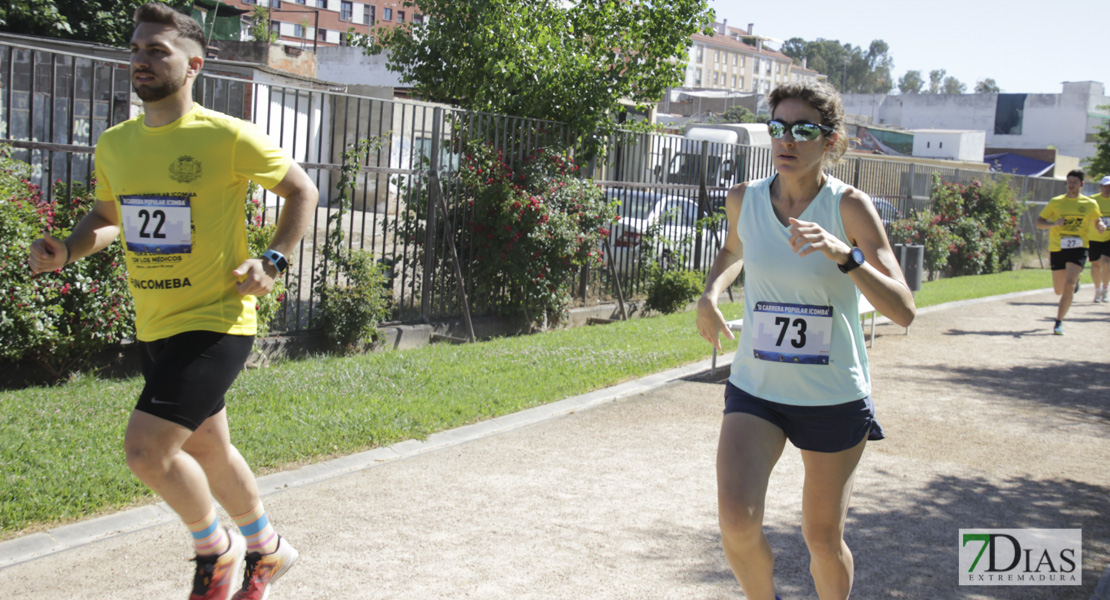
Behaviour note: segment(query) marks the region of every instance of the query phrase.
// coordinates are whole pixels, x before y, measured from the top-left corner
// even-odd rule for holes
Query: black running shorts
[[[150,342],[139,342],[143,372],[146,382],[136,406],[138,410],[178,424],[194,431],[207,419],[223,410],[225,394],[245,364],[253,346],[255,337],[205,331],[191,331]]]
[[[1065,270],[1067,263],[1072,263],[1076,264],[1082,268],[1086,264],[1088,253],[1088,248],[1075,248],[1058,251],[1050,252],[1050,267],[1052,271]]]

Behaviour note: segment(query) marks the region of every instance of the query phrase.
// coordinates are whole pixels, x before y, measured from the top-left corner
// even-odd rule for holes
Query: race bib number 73
[[[191,233],[191,209],[190,198],[167,196],[119,196],[122,227],[128,250],[132,252],[167,254],[180,254],[191,253],[192,244]]]
[[[758,302],[753,312],[754,327],[753,348],[755,358],[768,361],[807,364],[827,365],[829,361],[833,320],[833,307],[767,302]]]

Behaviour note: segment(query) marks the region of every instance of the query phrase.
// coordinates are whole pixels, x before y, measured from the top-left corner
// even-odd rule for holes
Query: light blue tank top
[[[730,382],[751,395],[782,404],[809,406],[833,405],[858,400],[870,394],[871,385],[862,327],[858,314],[859,290],[850,278],[820,251],[801,258],[789,246],[789,229],[776,218],[770,199],[772,177],[748,183],[736,229],[743,246],[745,305],[739,348],[732,363]],[[844,230],[840,210],[840,198],[851,186],[828,175],[824,186],[798,219],[818,223],[827,231],[850,244]]]

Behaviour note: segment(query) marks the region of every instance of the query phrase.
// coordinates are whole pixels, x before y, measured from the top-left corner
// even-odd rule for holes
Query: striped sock
[[[270,524],[261,502],[255,509],[248,513],[238,516],[233,516],[233,519],[246,539],[248,552],[257,552],[261,554],[268,554],[276,551],[278,544],[278,537],[274,529]]]
[[[192,535],[196,554],[200,556],[221,554],[227,550],[230,544],[229,538],[225,529],[221,528],[214,506],[205,518],[198,522],[186,524]]]

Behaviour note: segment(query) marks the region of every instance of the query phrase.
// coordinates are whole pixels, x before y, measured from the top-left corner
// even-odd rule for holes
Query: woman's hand
[[[723,332],[728,339],[735,340],[735,336],[728,327],[725,319],[713,299],[704,295],[699,300],[697,305],[696,324],[699,334],[715,348],[718,352],[722,351],[719,333]]]
[[[790,218],[790,243],[794,252],[803,257],[817,251],[823,252],[826,257],[838,264],[846,263],[852,248],[835,236],[829,233],[816,223]]]

